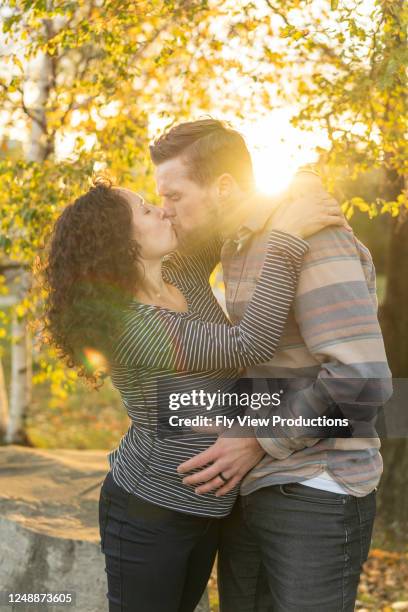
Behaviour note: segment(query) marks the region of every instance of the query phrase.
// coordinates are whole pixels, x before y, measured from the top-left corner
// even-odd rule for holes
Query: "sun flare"
[[[285,108],[273,111],[268,115],[252,122],[247,122],[239,127],[247,142],[252,156],[257,187],[262,192],[273,195],[281,192],[287,188],[298,168],[303,165],[317,161],[316,145],[323,146],[327,144],[325,136],[322,131],[317,129],[312,132],[306,132],[294,127],[290,122],[294,110],[286,107]]]
[[[281,192],[288,187],[294,175],[299,164],[291,163],[290,157],[286,153],[284,149],[280,147],[269,147],[262,150],[253,152],[252,156],[254,165],[254,169],[257,187],[261,192],[273,195]]]

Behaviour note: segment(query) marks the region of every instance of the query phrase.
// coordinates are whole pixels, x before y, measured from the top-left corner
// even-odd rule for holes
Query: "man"
[[[186,484],[195,486],[198,493],[214,490],[221,496],[242,480],[240,497],[231,516],[224,521],[218,564],[221,611],[242,612],[269,610],[276,612],[315,611],[319,605],[324,612],[353,611],[361,566],[367,558],[375,512],[375,492],[382,469],[378,439],[371,423],[374,412],[390,397],[389,372],[382,337],[376,314],[375,273],[369,252],[346,227],[330,227],[309,238],[310,247],[303,264],[297,294],[278,350],[272,362],[247,370],[246,376],[268,384],[272,378],[285,388],[281,406],[272,413],[282,417],[347,416],[350,426],[346,435],[329,428],[281,426],[267,430],[255,427],[251,437],[220,435],[214,446],[179,467],[181,473],[203,468],[183,480]],[[274,211],[270,201],[254,196],[254,179],[250,155],[242,136],[219,121],[211,119],[180,124],[161,136],[151,147],[158,188],[167,214],[172,220],[181,242],[208,240],[214,227],[225,237],[221,257],[226,288],[226,306],[233,324],[239,321],[254,290],[264,256],[270,218]],[[288,197],[329,197],[315,172],[302,171],[293,182]]]

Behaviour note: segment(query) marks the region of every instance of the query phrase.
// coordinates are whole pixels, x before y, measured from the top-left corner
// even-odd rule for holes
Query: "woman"
[[[294,204],[274,213],[264,266],[252,300],[240,325],[232,326],[215,300],[208,281],[209,275],[219,258],[220,240],[214,240],[197,254],[185,256],[176,253],[177,239],[171,224],[159,208],[146,204],[138,194],[98,180],[91,189],[64,210],[54,226],[45,273],[48,300],[46,306],[46,332],[62,357],[83,376],[96,382],[86,358],[90,349],[103,356],[114,386],[119,390],[132,423],[117,448],[108,455],[110,469],[102,485],[99,506],[101,546],[105,555],[110,612],[125,610],[144,612],[193,612],[205,588],[216,555],[219,519],[230,512],[238,491],[237,487],[222,497],[209,493],[200,496],[182,482],[176,466],[213,444],[216,434],[185,427],[175,433],[169,425],[169,398],[171,393],[188,393],[194,390],[229,392],[235,389],[240,367],[268,361],[274,355],[295,291],[303,256],[308,246],[303,238],[327,225],[343,223],[339,212],[327,216],[314,204],[307,210]],[[213,408],[211,414],[236,415],[237,409],[220,405]],[[187,406],[182,416],[192,414]]]

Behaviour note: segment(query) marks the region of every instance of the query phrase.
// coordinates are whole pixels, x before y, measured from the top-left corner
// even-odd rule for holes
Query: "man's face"
[[[166,215],[172,223],[181,247],[185,249],[195,248],[211,239],[212,233],[217,229],[218,207],[214,188],[200,185],[188,177],[188,170],[182,158],[178,157],[159,164],[156,169],[156,177],[157,191],[162,200],[162,204]]]

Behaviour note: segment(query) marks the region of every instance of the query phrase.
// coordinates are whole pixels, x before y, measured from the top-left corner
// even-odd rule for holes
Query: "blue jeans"
[[[364,497],[356,497],[316,489],[296,483],[264,487],[238,499],[231,515],[222,522],[218,563],[218,578],[221,612],[349,612],[353,612],[361,569],[368,555],[376,507],[376,495],[375,491]]]
[[[105,555],[108,591],[109,612],[193,612],[205,589],[215,558],[218,542],[220,519],[190,515],[158,506],[128,493],[114,482],[110,471],[102,484],[99,502],[99,522],[102,551]]]

